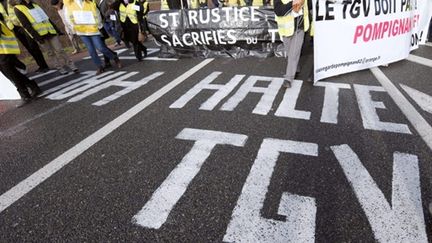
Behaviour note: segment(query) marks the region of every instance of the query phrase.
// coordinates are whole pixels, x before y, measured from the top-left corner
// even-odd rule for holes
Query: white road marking
[[[407,94],[420,106],[423,110],[428,112],[432,114],[432,96],[430,96],[424,93],[410,87],[403,84],[400,84],[400,85]]]
[[[65,75],[63,75],[57,76],[51,79],[43,81],[43,82],[37,84],[40,86],[44,86],[48,84],[52,83],[59,80],[70,76],[76,74],[72,72],[71,72]]]
[[[113,72],[108,75],[104,76],[100,75],[89,78],[73,84],[67,87],[47,96],[46,98],[53,100],[59,100],[71,97],[86,90],[99,85],[110,80],[126,74],[126,72],[124,71],[116,71],[118,72]]]
[[[213,110],[221,100],[225,98],[239,83],[245,75],[235,75],[228,83],[224,84],[210,84],[223,72],[213,72],[197,84],[172,104],[168,107],[176,109],[182,108],[191,100],[203,90],[216,90],[216,92],[205,102],[200,106],[199,110]]]
[[[240,102],[244,100],[249,93],[258,93],[263,95],[260,100],[252,112],[252,113],[262,115],[267,115],[271,109],[275,98],[281,87],[283,83],[283,79],[281,78],[270,77],[258,76],[250,76],[241,86],[237,92],[221,106],[220,110],[225,111],[233,111],[237,107]],[[260,81],[269,83],[267,87],[256,87],[255,84]]]
[[[414,155],[396,152],[394,154],[393,171],[392,192],[391,203],[387,202],[386,198],[357,156],[348,145],[340,145],[331,147],[349,182],[365,213],[372,228],[375,238],[379,242],[416,242],[420,243],[427,242],[426,228],[422,205],[418,158]]]
[[[77,83],[83,80],[85,80],[93,76],[95,76],[96,72],[94,71],[87,71],[80,74],[84,74],[84,76],[82,76],[76,79],[68,81],[65,83],[56,86],[43,92],[41,96],[45,96],[44,97],[53,93],[59,90],[69,86],[73,84]],[[112,71],[108,71],[98,76],[103,76],[112,73]]]
[[[432,67],[432,60],[418,56],[411,54],[405,59],[412,62],[413,62],[430,67]]]
[[[390,122],[385,122],[381,121],[377,113],[376,109],[387,109],[383,102],[377,101],[373,101],[370,93],[371,91],[378,92],[385,92],[384,88],[380,86],[371,86],[354,84],[354,88],[358,103],[361,115],[364,128],[372,130],[381,131],[400,133],[411,134],[409,127],[405,124],[394,123]]]
[[[338,83],[318,82],[314,84],[316,86],[325,87],[325,93],[322,113],[320,121],[324,123],[328,123],[337,124],[338,122],[339,97],[339,90],[342,89],[351,89],[351,86],[348,84]]]
[[[313,143],[299,142],[295,141],[266,138],[264,139],[257,156],[245,183],[240,196],[232,214],[232,219],[229,224],[223,242],[266,242],[270,243],[277,242],[315,242],[315,223],[317,207],[316,206],[315,198],[307,197],[293,194],[283,191],[277,214],[286,216],[286,220],[279,220],[263,218],[261,213],[273,172],[277,162],[280,153],[288,153],[312,156],[318,156],[318,145]]]
[[[48,75],[57,71],[58,70],[50,70],[44,73],[37,74],[33,76],[29,77],[29,79],[38,79],[36,78],[42,77]]]
[[[158,229],[165,223],[171,211],[183,195],[194,178],[199,172],[202,166],[216,145],[229,145],[243,147],[248,137],[246,135],[198,129],[185,128],[177,135],[176,139],[191,140],[195,142],[191,150],[184,156],[182,160],[153,194],[149,201],[145,205],[133,218],[133,222],[139,225],[147,228]]]
[[[151,57],[146,57],[144,58],[143,59],[143,60],[152,61],[178,61],[178,59],[176,58],[167,58]],[[119,58],[119,59],[124,60],[136,60],[136,57],[132,56],[122,56],[120,57]]]
[[[377,79],[389,94],[394,101],[399,107],[403,113],[407,118],[431,150],[432,150],[432,128],[427,122],[414,107],[403,95],[395,86],[385,75],[379,68],[370,68],[372,72]]]
[[[158,100],[167,93],[205,66],[214,59],[206,59],[197,65],[175,79],[145,99],[121,115],[74,146],[40,169],[0,196],[0,213],[43,182],[83,153],[95,144],[111,133],[116,129],[125,123],[147,107]]]
[[[310,120],[311,112],[307,111],[297,110],[295,108],[300,92],[303,82],[303,81],[298,80],[294,80],[291,84],[291,88],[287,88],[284,95],[283,99],[275,113],[275,116],[281,117],[285,117],[299,119]]]

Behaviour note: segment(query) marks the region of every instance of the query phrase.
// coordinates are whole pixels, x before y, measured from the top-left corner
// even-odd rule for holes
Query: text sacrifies
[[[159,15],[160,27],[164,29],[169,28],[175,29],[181,25],[193,26],[197,28],[191,28],[192,31],[185,33],[180,36],[174,33],[170,36],[166,35],[162,35],[161,38],[164,43],[170,46],[182,47],[186,46],[209,45],[219,45],[234,44],[237,42],[236,33],[238,27],[249,26],[243,23],[251,23],[264,21],[257,11],[255,7],[244,7],[240,8],[230,7],[223,7],[225,8],[201,9],[184,11],[185,15],[182,19],[187,22],[182,24],[180,18],[183,16],[178,12],[162,13]],[[223,26],[221,29],[213,28],[213,30],[200,30],[200,27],[205,26],[209,29],[214,26]]]
[[[372,41],[384,39],[412,33],[413,30],[418,26],[420,15],[415,13],[417,6],[417,0],[403,0],[336,0],[336,2],[318,0],[316,3],[316,12],[315,21],[325,21],[353,19],[375,18],[373,23],[361,24],[357,25],[353,32],[353,44],[362,43],[366,43]],[[399,17],[391,18],[387,17],[395,14]],[[404,13],[401,18],[400,13]]]

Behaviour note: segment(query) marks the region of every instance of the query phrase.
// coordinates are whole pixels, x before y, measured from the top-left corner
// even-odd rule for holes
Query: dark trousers
[[[142,60],[143,58],[143,52],[147,52],[146,51],[147,48],[138,40],[139,29],[139,25],[138,24],[134,24],[127,18],[125,22],[122,25],[124,33],[124,37],[125,41],[130,41],[133,45],[135,55],[138,60]]]
[[[17,61],[16,55],[8,54],[0,54],[0,70],[16,87],[20,95],[24,99],[31,98],[28,88],[34,92],[40,91],[40,89],[35,81],[29,79],[21,73],[16,69],[16,59]]]
[[[48,68],[48,66],[40,49],[38,43],[29,36],[22,27],[19,27],[15,26],[14,28],[14,32],[17,38],[24,46],[32,56],[36,62],[38,66],[42,69]]]

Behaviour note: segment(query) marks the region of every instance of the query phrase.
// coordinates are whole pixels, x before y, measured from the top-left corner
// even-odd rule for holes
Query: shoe
[[[20,103],[15,106],[18,108],[20,108],[27,104],[31,102],[32,100],[31,98],[25,97],[27,98],[22,98]]]
[[[45,67],[47,68],[43,68],[39,67],[35,72],[40,73],[45,73],[49,71],[49,68]]]
[[[76,51],[75,49],[71,54],[73,55],[78,53],[77,49]]]
[[[99,67],[96,72],[96,75],[99,75],[105,71],[104,68],[105,67]]]
[[[16,69],[22,74],[25,75],[27,74],[27,69],[22,69],[17,67]]]
[[[284,80],[283,87],[286,88],[291,88],[291,82],[287,80]]]
[[[79,69],[75,66],[74,66],[71,68],[72,72],[77,73],[79,73]]]
[[[119,58],[117,57],[115,57],[114,60],[118,68],[121,69],[123,66]]]
[[[42,91],[39,87],[35,87],[37,88],[32,89],[30,93],[31,98],[37,98],[42,92]]]
[[[66,69],[62,68],[58,69],[58,70],[61,75],[65,75],[69,73],[68,72]]]

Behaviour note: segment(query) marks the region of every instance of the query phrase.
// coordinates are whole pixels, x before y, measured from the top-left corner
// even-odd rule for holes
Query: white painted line
[[[172,81],[121,115],[74,146],[40,169],[0,196],[0,213],[25,195],[69,163],[112,132],[132,118],[147,107],[155,102],[184,81],[209,63],[215,59],[206,59],[200,63]]]
[[[29,77],[30,79],[34,79],[48,75],[57,71],[58,70],[50,70],[44,73],[42,73]]]
[[[43,86],[54,82],[56,81],[72,75],[76,73],[73,72],[71,72],[65,75],[60,75],[48,80],[46,80],[40,83],[38,83],[39,86]]]
[[[406,59],[407,60],[413,62],[430,67],[432,67],[432,60],[418,56],[410,54]]]
[[[375,67],[370,69],[371,71],[401,110],[431,150],[432,150],[432,128],[427,122],[414,107],[403,95],[389,79],[385,75],[379,68]]]
[[[400,85],[404,90],[423,110],[428,112],[432,114],[432,96],[430,96],[422,92],[405,85],[401,84]]]
[[[424,45],[431,47],[432,47],[432,42],[426,42]]]

